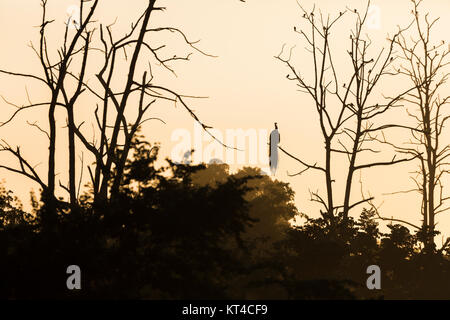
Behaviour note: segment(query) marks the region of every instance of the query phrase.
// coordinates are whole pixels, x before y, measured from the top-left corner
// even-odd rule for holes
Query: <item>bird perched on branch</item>
[[[270,168],[272,175],[275,175],[278,165],[278,145],[280,142],[280,135],[278,129],[277,123],[276,122],[274,123],[275,129],[270,133],[269,150],[269,160]]]

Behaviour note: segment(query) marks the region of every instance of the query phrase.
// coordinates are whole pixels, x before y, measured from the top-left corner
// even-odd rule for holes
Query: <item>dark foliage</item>
[[[192,165],[176,164],[167,160],[167,167],[155,168],[159,145],[151,145],[139,137],[133,140],[134,155],[125,167],[123,181],[119,194],[107,203],[92,205],[91,193],[85,194],[77,211],[60,205],[58,223],[52,228],[43,228],[40,217],[43,206],[34,202],[35,214],[26,213],[10,191],[0,188],[0,270],[2,277],[0,284],[0,297],[10,299],[30,298],[163,299],[255,299],[367,299],[390,298],[450,298],[450,265],[448,257],[441,252],[432,255],[423,253],[420,247],[420,234],[411,234],[408,229],[400,225],[389,225],[390,232],[386,234],[380,232],[371,210],[363,210],[359,219],[339,217],[332,224],[322,218],[314,219],[305,216],[307,222],[294,228],[287,222],[298,214],[293,202],[293,192],[287,184],[272,180],[256,169],[245,168],[236,173],[230,173],[226,165]],[[66,267],[73,264],[80,265],[82,272],[82,290],[69,291],[66,287]],[[382,272],[382,290],[368,290],[366,286],[366,267],[373,264],[380,265]]]

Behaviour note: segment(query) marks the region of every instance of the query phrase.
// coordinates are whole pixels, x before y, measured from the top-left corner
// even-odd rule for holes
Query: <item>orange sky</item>
[[[282,44],[295,45],[294,55],[297,67],[307,69],[310,64],[304,45],[293,31],[293,25],[300,25],[301,12],[295,0],[247,0],[245,4],[237,0],[179,0],[175,1],[161,1],[158,5],[167,7],[167,12],[154,15],[154,25],[180,27],[193,40],[201,39],[199,45],[201,49],[218,57],[212,58],[194,54],[190,62],[173,63],[178,78],[166,72],[157,72],[161,82],[185,94],[203,96],[209,99],[190,100],[199,118],[225,135],[227,129],[271,130],[275,121],[279,124],[282,147],[310,162],[321,161],[322,142],[315,112],[308,97],[297,91],[293,83],[286,80],[287,71],[284,65],[273,57],[280,52]],[[38,59],[28,45],[31,40],[36,44],[39,36],[40,6],[38,0],[0,0],[0,68],[21,72],[40,74]],[[391,168],[385,167],[363,171],[364,190],[375,196],[377,205],[382,203],[381,212],[386,216],[392,216],[416,222],[420,220],[420,198],[418,194],[410,194],[390,196],[384,194],[413,187],[409,172],[415,169],[410,165],[399,165]],[[13,145],[21,145],[22,151],[35,164],[39,164],[38,169],[45,177],[47,148],[46,137],[25,122],[36,122],[45,127],[46,112],[44,108],[22,113],[13,123],[0,129],[1,137]],[[177,142],[170,139],[176,130],[188,130],[194,138],[194,122],[181,107],[176,108],[171,104],[161,104],[154,107],[150,116],[162,117],[168,123],[148,122],[143,129],[149,140],[162,142],[161,157],[170,156]],[[287,177],[287,172],[294,173],[302,168],[294,161],[281,155],[277,178],[290,183],[296,192],[296,201],[300,210],[316,217],[318,207],[309,201],[309,190],[325,192],[323,177],[311,171],[296,177]],[[380,28],[367,30],[376,49],[385,46],[388,33],[392,35],[398,25],[405,25],[410,19],[409,13],[411,9],[409,0],[388,1],[376,0],[371,2],[380,8]],[[123,35],[145,6],[146,1],[129,1],[110,0],[101,1],[95,19],[105,24],[112,23],[117,17],[117,22],[113,29],[117,37]],[[0,94],[8,100],[18,104],[27,104],[25,85],[33,102],[45,100],[47,91],[37,83],[0,75]],[[49,43],[55,53],[60,42],[69,6],[78,4],[76,0],[49,0],[48,16],[56,20],[49,29]],[[443,0],[425,1],[425,7],[434,16],[440,15],[441,19],[435,31],[438,40],[449,41],[450,2]],[[7,187],[12,189],[27,203],[28,192],[38,187],[24,178],[2,171]],[[366,1],[356,0],[341,1],[323,0],[315,4],[325,13],[335,14],[346,7],[363,9]],[[66,184],[67,172],[64,134],[60,133],[57,173],[59,179]],[[347,42],[350,25],[345,22],[335,32],[332,45],[337,49]],[[86,96],[78,109],[77,122],[88,120],[93,101]],[[444,212],[438,219],[438,229],[450,235],[450,215]],[[13,108],[0,100],[2,109],[1,122],[13,112]],[[386,81],[381,91],[389,92],[398,87],[396,82]],[[90,64],[90,83],[95,83],[96,57]],[[397,121],[408,121],[404,113],[393,114]],[[338,62],[339,67],[345,68],[349,58],[342,57]],[[303,0],[301,5],[310,9],[315,1]],[[62,128],[66,122],[62,111],[57,125]],[[355,199],[359,194],[358,175],[355,180]],[[0,154],[0,160],[10,164],[11,159]],[[339,162],[335,169],[338,173],[344,162]],[[87,134],[91,129],[89,124],[83,128]],[[182,50],[173,42],[173,51]],[[203,149],[211,144],[204,140]],[[400,133],[392,132],[399,138]],[[387,153],[385,160],[392,155]]]

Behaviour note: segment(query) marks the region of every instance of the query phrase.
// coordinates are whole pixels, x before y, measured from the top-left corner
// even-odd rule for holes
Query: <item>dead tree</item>
[[[122,179],[124,167],[136,132],[144,122],[152,120],[163,120],[146,116],[153,104],[160,101],[170,101],[183,107],[201,126],[205,131],[215,138],[207,129],[213,128],[201,122],[186,100],[197,97],[181,94],[167,87],[158,84],[152,72],[154,68],[161,67],[175,75],[172,63],[179,61],[188,61],[192,53],[180,55],[164,53],[168,45],[151,43],[154,34],[161,33],[176,37],[193,51],[209,56],[198,48],[195,41],[190,41],[182,31],[173,27],[152,26],[151,19],[156,12],[162,12],[165,8],[156,6],[156,0],[149,0],[146,9],[131,25],[129,32],[115,41],[113,35],[113,24],[105,26],[92,20],[99,0],[91,1],[80,0],[80,19],[73,32],[69,30],[69,20],[66,26],[64,39],[58,54],[58,62],[51,62],[46,35],[46,29],[51,22],[46,17],[47,0],[42,0],[43,16],[40,31],[40,43],[36,53],[42,66],[44,77],[1,70],[2,74],[24,77],[44,83],[50,90],[49,101],[21,106],[14,105],[17,109],[10,118],[0,125],[6,125],[12,121],[19,112],[36,107],[48,106],[49,115],[48,131],[35,123],[31,124],[46,134],[49,139],[48,176],[47,182],[39,177],[33,167],[23,157],[19,149],[12,148],[5,142],[3,149],[17,158],[20,168],[2,166],[2,168],[27,176],[40,184],[43,190],[47,212],[56,218],[55,173],[56,135],[57,131],[55,112],[57,107],[64,108],[67,112],[67,122],[69,170],[69,182],[66,187],[60,182],[59,186],[68,192],[72,209],[77,205],[80,186],[77,187],[75,166],[78,142],[94,159],[94,163],[87,166],[92,185],[94,202],[101,203],[118,193]],[[87,135],[82,128],[84,122],[78,123],[75,117],[80,95],[84,93],[91,96],[93,103],[96,107],[90,118],[91,123],[97,127],[99,141]],[[87,64],[91,55],[100,53],[103,58],[103,62],[94,74],[88,74]],[[114,81],[125,78],[124,85],[119,91],[113,87]],[[117,71],[119,65],[127,70],[126,76]],[[137,111],[137,116],[130,121],[129,111]],[[73,65],[73,61],[79,61],[77,70]],[[87,109],[84,104],[83,113]],[[134,99],[138,100],[137,106]]]
[[[292,61],[292,49],[287,58],[283,58],[281,53],[277,58],[287,65],[290,72],[287,78],[296,82],[299,88],[311,98],[318,116],[320,129],[324,140],[324,166],[308,163],[280,148],[284,153],[300,162],[305,168],[299,174],[309,169],[320,171],[325,177],[327,195],[325,200],[317,193],[312,193],[311,200],[321,203],[325,207],[324,217],[331,221],[340,214],[346,220],[351,209],[370,200],[364,198],[351,204],[351,194],[355,172],[372,167],[392,165],[410,160],[414,157],[398,159],[394,157],[386,161],[358,163],[361,153],[379,153],[371,146],[375,142],[374,135],[390,128],[410,128],[396,123],[385,123],[383,116],[390,110],[399,106],[400,98],[413,89],[396,94],[390,98],[384,97],[380,103],[371,103],[369,98],[373,97],[374,90],[383,78],[392,75],[391,66],[394,60],[393,49],[395,41],[404,30],[399,30],[389,42],[389,48],[380,49],[378,55],[370,56],[371,40],[363,36],[363,32],[369,5],[362,16],[356,9],[341,12],[333,19],[324,17],[322,13],[317,14],[315,10],[308,12],[303,8],[303,18],[309,29],[293,29],[306,41],[307,49],[311,54],[312,80],[307,80],[308,70],[297,70]],[[332,43],[331,33],[335,24],[346,15],[353,15],[356,27],[350,33],[348,50],[338,51]],[[334,199],[333,186],[335,179],[332,169],[336,154],[345,155],[348,161],[346,179],[344,187],[344,202],[339,206]],[[346,79],[336,67],[334,61],[343,53],[349,57],[349,67],[351,71]],[[343,43],[343,39],[335,39]],[[339,44],[338,49],[343,47]]]
[[[86,83],[82,83],[100,102],[94,113],[95,121],[101,141],[97,144],[91,142],[80,129],[80,125],[73,126],[76,135],[95,159],[94,169],[88,165],[94,196],[94,202],[100,203],[117,194],[121,183],[125,164],[128,157],[132,142],[138,128],[145,122],[151,120],[163,120],[145,116],[153,104],[162,101],[170,101],[177,105],[181,105],[201,126],[208,134],[211,127],[204,124],[193,111],[186,100],[197,97],[183,95],[167,87],[158,85],[153,73],[153,69],[159,66],[171,73],[176,74],[170,63],[178,61],[188,61],[192,53],[182,55],[162,53],[163,49],[167,49],[165,44],[153,44],[148,39],[156,33],[163,33],[177,37],[193,51],[209,56],[198,48],[195,41],[190,41],[182,31],[173,27],[152,27],[151,18],[154,13],[165,9],[155,5],[155,1],[149,1],[146,10],[131,27],[130,31],[120,39],[114,40],[112,25],[106,26],[100,25],[100,38],[102,45],[101,51],[104,57],[104,64],[95,76],[101,88],[94,88]],[[120,91],[114,90],[112,84],[115,78],[122,76],[115,71],[124,60],[128,71],[124,86]],[[126,111],[132,107],[130,101],[133,95],[138,96],[137,116],[130,122]],[[141,71],[140,61],[143,54],[148,54],[152,57],[147,66],[147,70]],[[80,80],[76,75],[72,75],[75,79]]]
[[[84,18],[83,13],[85,8],[84,1],[80,1],[80,22],[71,38],[69,34],[69,27],[70,21],[67,20],[63,44],[57,53],[59,58],[56,62],[51,62],[51,53],[47,42],[46,31],[49,26],[55,20],[47,20],[47,0],[41,0],[42,18],[40,29],[40,36],[39,45],[36,49],[31,43],[32,48],[35,52],[41,65],[43,77],[27,74],[23,74],[2,70],[0,72],[4,74],[23,77],[40,81],[50,90],[49,100],[41,103],[32,103],[30,100],[28,105],[22,106],[15,106],[18,108],[9,119],[1,124],[3,126],[11,122],[18,113],[24,110],[36,107],[48,106],[48,132],[35,123],[31,124],[46,133],[49,140],[48,171],[45,187],[41,179],[36,177],[36,172],[33,173],[34,180],[38,181],[43,188],[43,201],[45,205],[42,218],[44,223],[53,224],[56,218],[56,205],[58,201],[55,195],[55,163],[57,130],[55,112],[57,107],[63,107],[67,110],[69,122],[73,121],[73,107],[77,99],[83,90],[79,85],[72,97],[68,98],[65,88],[65,82],[70,71],[70,66],[75,56],[81,52],[87,52],[91,34],[87,29],[91,21],[99,0],[93,2]],[[69,191],[71,204],[75,206],[76,200],[75,177],[75,145],[73,131],[69,129],[69,187],[64,188]],[[23,164],[25,162],[18,150],[12,154],[17,157],[21,169],[7,168],[8,170],[30,176]],[[85,53],[80,77],[84,77],[87,54]],[[12,148],[5,144],[3,150],[13,152]],[[60,98],[63,94],[65,101]]]
[[[450,209],[446,202],[450,197],[444,194],[443,176],[449,173],[449,168],[450,146],[448,141],[444,140],[445,134],[445,125],[450,116],[447,106],[450,96],[441,96],[449,76],[448,70],[450,47],[443,41],[433,44],[432,37],[432,29],[439,19],[433,19],[427,14],[419,14],[419,8],[422,0],[413,0],[413,25],[415,32],[411,37],[400,36],[395,42],[398,47],[402,64],[398,70],[398,73],[405,75],[416,89],[403,98],[408,105],[407,113],[415,124],[415,130],[411,130],[410,139],[401,146],[395,145],[399,152],[417,157],[418,169],[412,178],[416,187],[406,192],[416,191],[420,193],[422,198],[421,212],[423,217],[422,229],[424,245],[427,252],[434,252],[435,248],[434,240],[436,221],[436,215]]]

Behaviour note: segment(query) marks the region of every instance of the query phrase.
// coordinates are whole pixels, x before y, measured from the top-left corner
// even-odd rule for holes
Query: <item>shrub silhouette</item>
[[[389,225],[389,233],[380,233],[373,210],[364,209],[358,219],[339,217],[331,224],[323,218],[314,218],[304,215],[306,223],[293,227],[288,221],[299,213],[293,204],[293,193],[288,184],[273,180],[254,168],[244,168],[233,174],[225,164],[195,165],[177,164],[167,160],[165,166],[157,168],[159,144],[151,145],[138,135],[133,141],[133,156],[127,161],[118,195],[106,203],[92,205],[92,194],[83,195],[80,209],[74,210],[60,204],[56,228],[50,230],[42,227],[40,216],[45,205],[34,200],[34,212],[26,213],[11,192],[2,187],[0,193],[0,270],[4,276],[0,284],[0,297],[10,299],[32,298],[103,299],[313,299],[449,298],[450,264],[445,251],[431,256],[423,252],[419,234],[412,234],[402,225]],[[66,287],[66,268],[74,263],[82,269],[82,290],[69,291]],[[366,268],[374,263],[382,269],[382,290],[369,291],[366,286]]]

